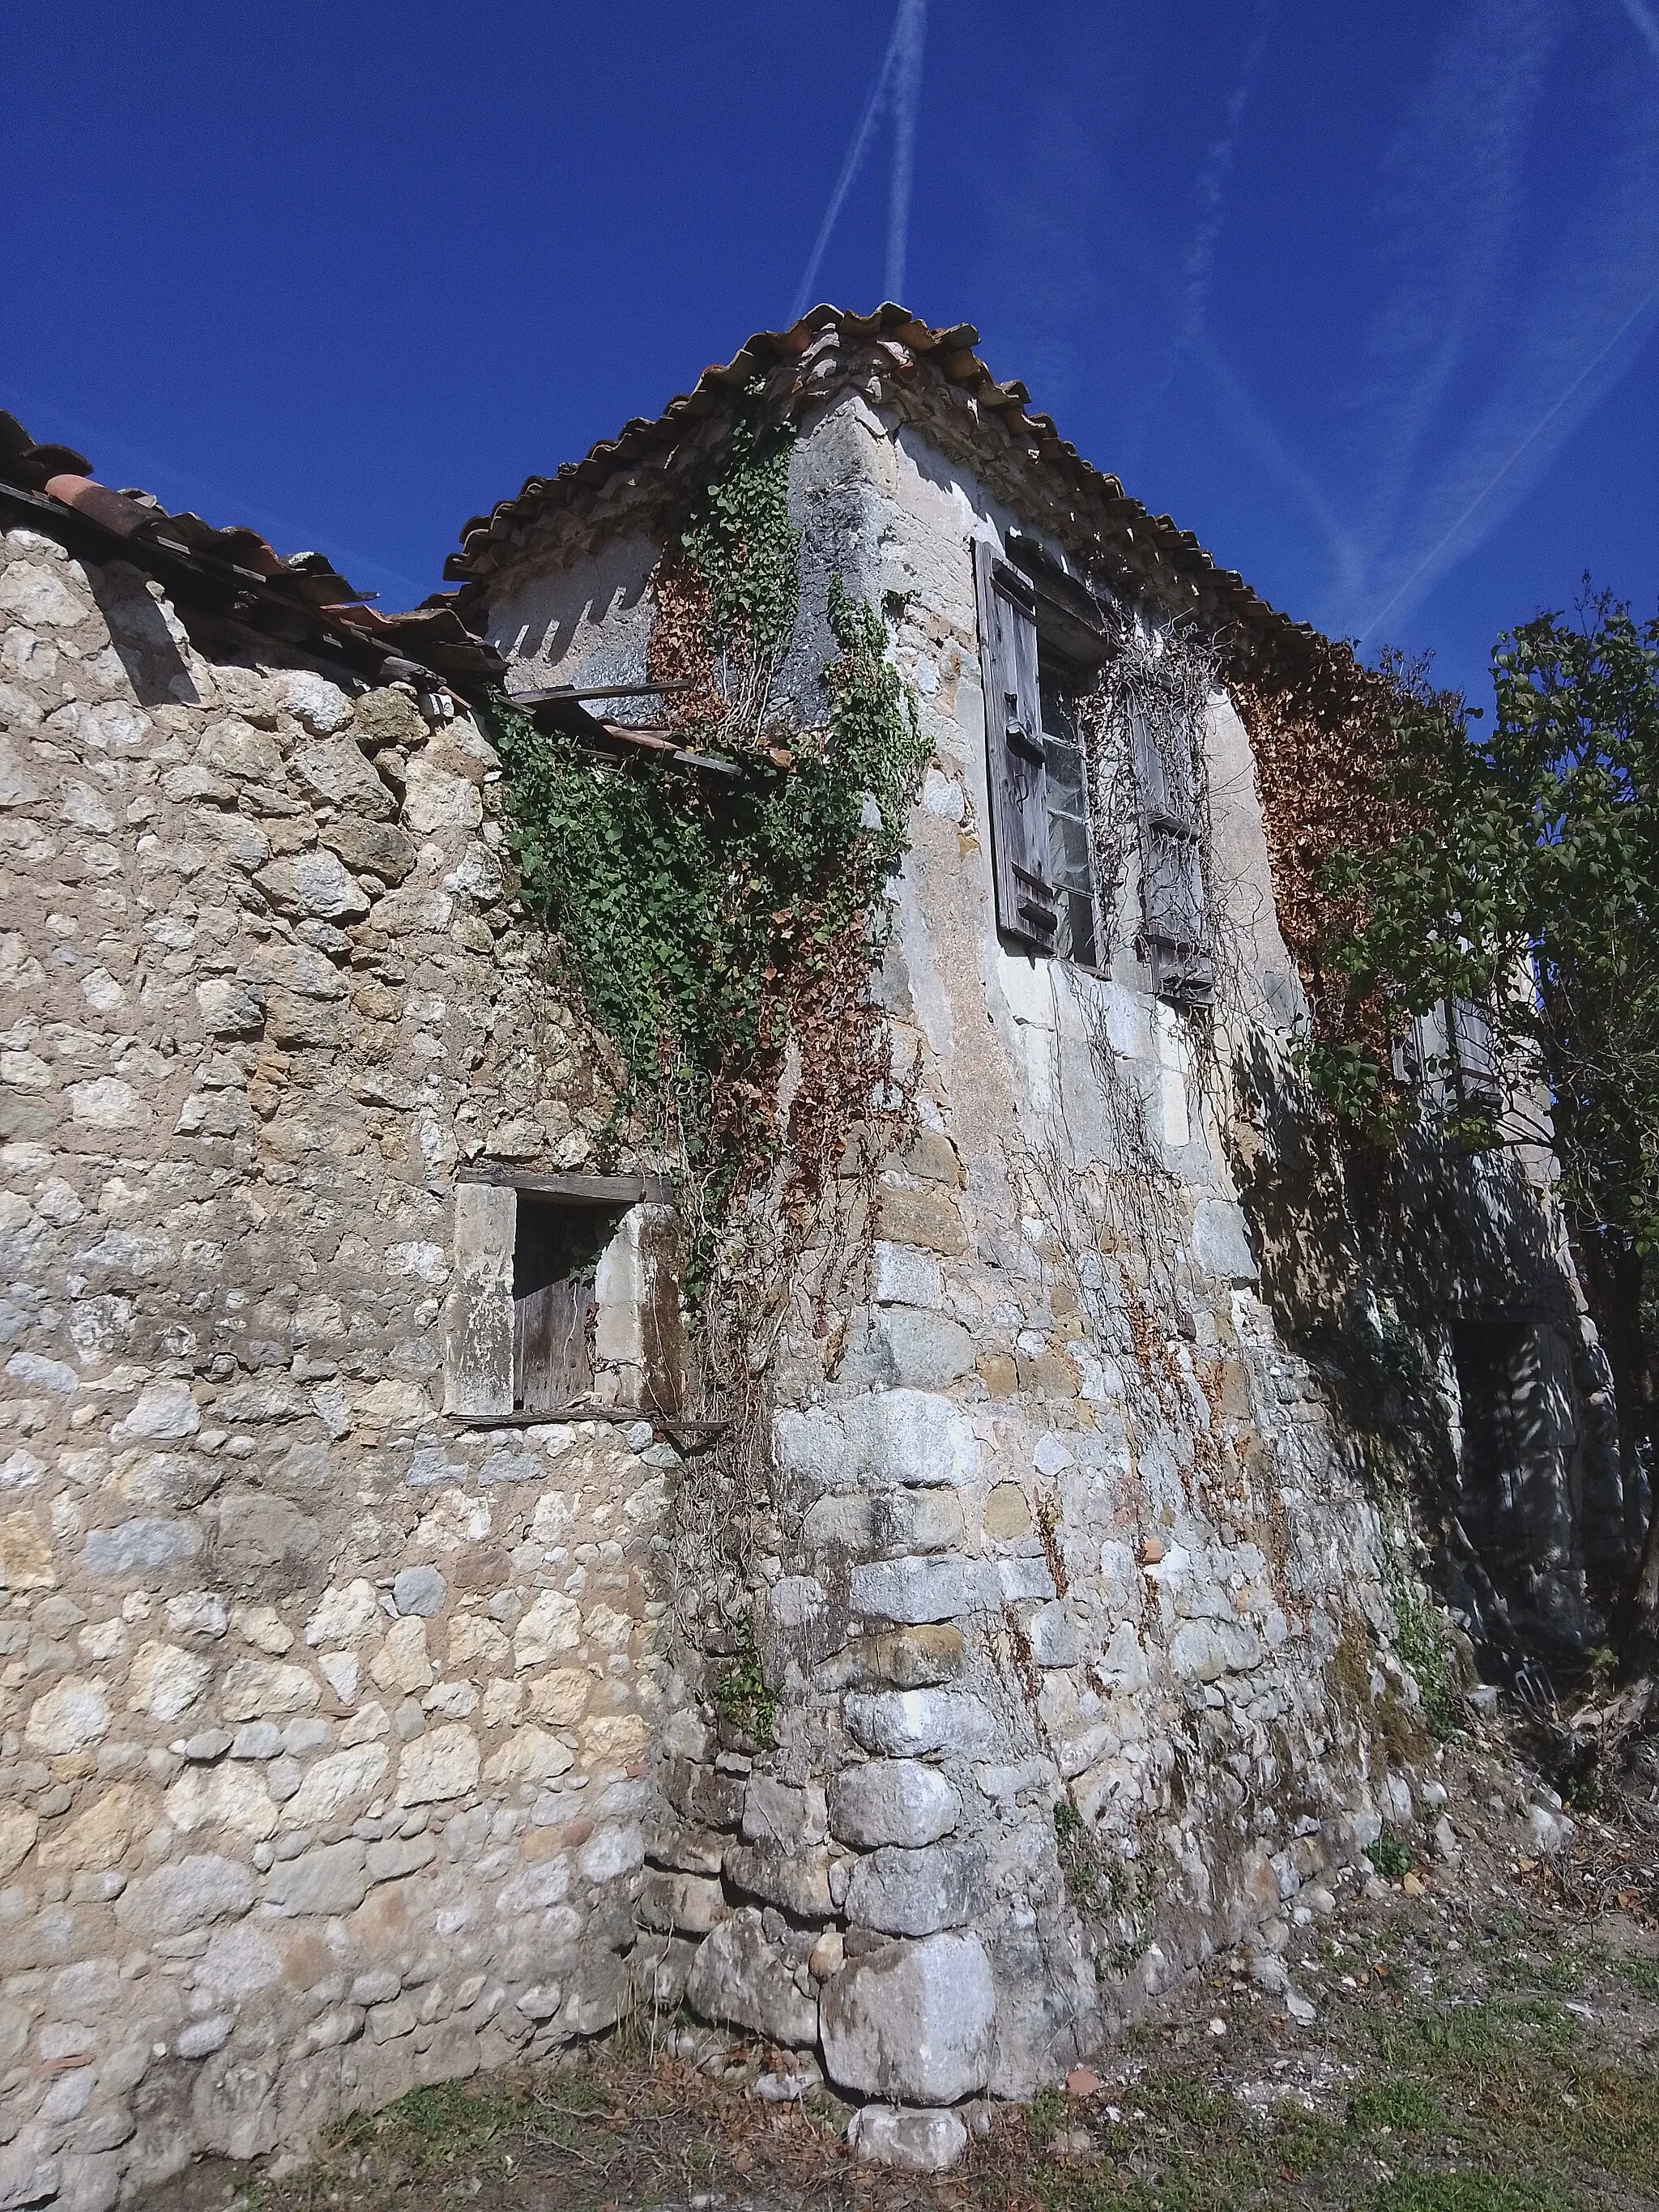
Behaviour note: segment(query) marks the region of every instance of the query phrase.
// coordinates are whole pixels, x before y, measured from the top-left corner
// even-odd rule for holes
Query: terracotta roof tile
[[[788,415],[867,368],[886,380],[883,395],[901,414],[949,409],[957,441],[971,447],[1006,477],[1012,471],[1042,496],[1048,520],[1059,536],[1075,538],[1081,558],[1152,580],[1171,574],[1206,605],[1206,617],[1233,648],[1285,661],[1287,674],[1352,658],[1349,649],[1272,607],[1233,570],[1218,567],[1192,533],[1127,495],[1118,477],[1093,467],[1043,412],[1028,412],[1029,390],[1018,378],[999,384],[975,351],[980,334],[971,324],[932,328],[890,301],[867,315],[819,305],[784,331],[757,332],[727,362],[707,368],[691,392],[674,396],[654,420],[637,417],[552,474],[528,477],[518,495],[467,520],[444,574],[462,586],[459,601],[465,619],[487,594],[488,582],[560,514],[592,509],[592,495],[647,461],[656,475],[673,477],[678,461],[690,470],[702,423],[732,414],[732,395],[758,376],[767,380],[767,405]],[[1069,529],[1054,511],[1066,504]]]

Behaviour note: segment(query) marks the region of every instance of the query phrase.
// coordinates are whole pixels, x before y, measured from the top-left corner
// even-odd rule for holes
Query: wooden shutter
[[[1452,1000],[1449,1022],[1451,1050],[1458,1088],[1469,1103],[1494,1108],[1501,1103],[1502,1084],[1490,1017],[1486,1008],[1464,999]]]
[[[569,1278],[553,1281],[514,1302],[514,1405],[528,1412],[555,1411],[591,1397],[592,1387],[591,1341],[596,1307],[593,1282],[583,1278]]]
[[[974,549],[988,750],[988,781],[997,919],[1001,932],[1040,952],[1054,951],[1060,921],[1060,898],[1050,879],[1047,794],[1037,657],[1035,596],[1029,580],[1001,558],[990,543],[975,539]]]
[[[1188,763],[1166,760],[1150,719],[1138,708],[1131,715],[1133,764],[1140,814],[1143,931],[1156,988],[1160,996],[1193,1000],[1207,999],[1213,983],[1212,965],[1203,952],[1205,891],[1201,840]]]

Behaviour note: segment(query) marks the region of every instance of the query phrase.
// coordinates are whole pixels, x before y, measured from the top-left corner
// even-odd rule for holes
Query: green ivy
[[[616,1044],[627,1079],[622,1109],[640,1107],[679,1136],[690,1165],[732,1187],[738,1164],[775,1142],[769,1107],[792,1007],[817,981],[847,1006],[860,1005],[886,939],[882,886],[907,849],[907,817],[927,757],[912,697],[886,657],[887,633],[878,613],[846,593],[832,576],[827,614],[839,653],[823,670],[828,727],[797,737],[789,753],[744,749],[742,780],[714,779],[649,755],[614,766],[595,763],[568,737],[539,730],[499,691],[489,699],[485,715],[502,763],[507,820],[524,909],[550,933],[595,1023]],[[799,590],[799,538],[787,520],[787,429],[759,428],[740,417],[719,471],[699,497],[680,541],[708,586],[710,647],[742,665],[781,647],[794,627]]]
[[[794,435],[791,425],[762,422],[757,414],[762,386],[750,384],[720,470],[702,490],[679,541],[708,589],[708,643],[712,654],[735,651],[749,657],[775,651],[787,641],[795,622],[799,596],[799,536],[789,521],[787,505],[788,468]]]
[[[763,1664],[752,1623],[745,1617],[741,1625],[739,1648],[730,1666],[718,1677],[714,1688],[714,1703],[720,1716],[763,1750],[776,1746],[777,1700],[766,1685]]]

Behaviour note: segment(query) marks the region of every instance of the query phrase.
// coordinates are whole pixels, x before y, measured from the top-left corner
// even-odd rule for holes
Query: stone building
[[[1419,1237],[1402,1258],[1317,1141],[1288,1058],[1306,1003],[1285,889],[1302,855],[1295,794],[1259,797],[1265,734],[1235,702],[1288,694],[1334,655],[1080,459],[971,349],[888,307],[866,319],[820,310],[465,530],[451,601],[380,620],[328,568],[93,485],[80,457],[0,440],[0,795],[4,828],[0,1519],[0,2204],[95,2211],[198,2155],[302,2146],[327,2117],[602,2032],[637,2005],[689,2008],[813,2057],[875,2154],[948,2160],[965,2099],[1031,2094],[1185,1968],[1249,1933],[1272,1947],[1384,1824],[1413,1820],[1431,1762],[1405,1507],[1374,1462],[1413,1361],[1423,1460],[1450,1496],[1440,1553],[1477,1632],[1486,1607],[1577,1634],[1607,1497],[1593,1346],[1548,1193],[1548,1164],[1417,1163]],[[616,1111],[616,1056],[516,906],[487,686],[495,681],[625,776],[668,757],[715,781],[746,773],[743,747],[709,750],[711,668],[684,616],[683,522],[743,420],[783,431],[800,593],[750,736],[823,730],[836,592],[880,612],[925,753],[872,1010],[902,1107],[846,1212],[834,1279],[810,1241],[760,1382],[769,1427],[759,1491],[709,1490],[728,1423],[698,1395],[696,1300],[680,1294],[684,1161]],[[709,1497],[738,1498],[747,1534],[710,1634],[684,1601]]]

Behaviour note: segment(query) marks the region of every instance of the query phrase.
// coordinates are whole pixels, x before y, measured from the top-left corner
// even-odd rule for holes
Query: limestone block
[[[28,1389],[43,1390],[58,1396],[73,1396],[79,1391],[80,1379],[76,1370],[67,1362],[53,1359],[35,1352],[16,1352],[6,1362],[4,1371],[18,1386],[18,1394]],[[50,1214],[49,1184],[37,1202],[37,1209]],[[72,1200],[73,1196],[62,1183],[57,1187]]]
[[[22,1863],[33,1845],[40,1825],[38,1815],[33,1811],[0,1806],[0,1881],[6,1880]]]
[[[299,1788],[281,1808],[283,1824],[293,1828],[320,1829],[360,1816],[383,1786],[389,1762],[387,1749],[379,1742],[351,1746],[319,1759],[305,1769]]]
[[[191,836],[206,842],[218,861],[249,873],[264,864],[271,854],[270,839],[252,822],[240,814],[198,809],[191,822]],[[218,801],[222,794],[227,799],[234,797],[234,787],[213,778],[202,769],[176,771],[177,777],[207,787],[198,794]],[[164,788],[173,784],[169,797],[178,793],[173,775],[164,780]]]
[[[151,1639],[139,1648],[132,1662],[128,1692],[131,1703],[163,1723],[178,1719],[197,1702],[211,1675],[211,1662],[174,1645]]]
[[[532,1912],[540,1912],[563,1903],[569,1891],[570,1869],[568,1859],[562,1855],[532,1864],[523,1869],[495,1894],[493,1910],[497,1916],[505,1918]]]
[[[375,748],[394,745],[418,748],[427,742],[428,732],[414,699],[407,693],[389,686],[368,691],[357,699],[355,705],[356,730],[362,741]]]
[[[550,1779],[569,1770],[574,1762],[574,1755],[568,1745],[544,1729],[532,1726],[520,1729],[489,1758],[483,1770],[485,1782],[493,1785],[520,1781],[537,1782]]]
[[[1193,1235],[1194,1253],[1201,1266],[1210,1273],[1241,1285],[1257,1281],[1259,1271],[1250,1248],[1244,1217],[1236,1203],[1215,1199],[1200,1199],[1195,1207]]]
[[[441,1609],[447,1592],[444,1577],[431,1565],[416,1565],[400,1571],[392,1582],[392,1599],[398,1615],[431,1618]]]
[[[26,764],[23,757],[8,738],[0,735],[0,806],[26,805],[37,801],[43,794],[43,786]]]
[[[701,1826],[715,1829],[736,1829],[740,1822],[746,1787],[742,1778],[682,1756],[670,1759],[664,1777],[664,1791],[671,1806],[684,1818]]]
[[[404,1878],[430,1863],[436,1855],[437,1844],[432,1835],[425,1834],[416,1837],[401,1837],[384,1839],[369,1844],[366,1855],[366,1872],[370,1884]],[[358,1996],[353,2000],[359,2002],[382,2001]],[[395,1988],[386,1994],[396,1994]]]
[[[712,1930],[699,1948],[686,1989],[686,2002],[701,2017],[744,2028],[787,2047],[810,2048],[817,2040],[820,2008],[816,1999],[803,1996],[795,1986],[790,1963],[766,1941],[760,1911],[744,1906]]]
[[[327,1590],[304,1629],[305,1642],[311,1646],[349,1644],[361,1641],[380,1628],[385,1619],[374,1585],[363,1577],[357,1577],[343,1586]]]
[[[34,1701],[24,1734],[27,1747],[43,1756],[65,1756],[84,1751],[107,1735],[112,1717],[109,1698],[101,1684],[88,1677],[70,1676],[59,1681]]]
[[[890,1387],[939,1389],[970,1371],[975,1364],[972,1338],[962,1325],[944,1315],[914,1307],[896,1305],[878,1309],[866,1358],[870,1370]]]
[[[252,985],[289,991],[300,996],[331,1001],[346,996],[347,983],[325,954],[303,943],[288,943],[278,939],[251,946],[240,958],[238,972],[243,981]]]
[[[822,2038],[825,2071],[836,2084],[869,2097],[928,2106],[951,2103],[983,2087],[989,2074],[996,1998],[990,1967],[977,1936],[952,1931],[893,1945],[848,1964],[825,1986],[822,2001]]]
[[[477,829],[483,817],[482,794],[470,781],[450,774],[423,757],[418,756],[410,762],[402,815],[405,827],[418,838],[447,829]]]
[[[870,1553],[918,1553],[946,1549],[961,1540],[965,1524],[960,1496],[953,1490],[918,1488],[860,1493],[834,1493],[817,1499],[806,1512],[803,1536],[809,1547]]]
[[[274,1866],[267,1877],[264,1903],[285,1917],[309,1914],[339,1914],[355,1910],[368,1892],[366,1844],[354,1837],[310,1850]]]
[[[962,1631],[949,1625],[921,1625],[866,1638],[860,1648],[867,1673],[874,1678],[905,1690],[936,1686],[950,1680],[961,1673],[966,1662],[966,1647]]]
[[[514,1637],[514,1658],[516,1669],[544,1664],[550,1657],[574,1650],[580,1638],[580,1613],[575,1601],[552,1590],[543,1592],[516,1624]]]
[[[26,625],[49,628],[73,628],[90,611],[87,604],[51,568],[26,558],[13,558],[0,574],[0,608]]]
[[[1133,1624],[1127,1620],[1119,1622],[1106,1649],[1097,1663],[1098,1674],[1115,1690],[1131,1695],[1145,1689],[1150,1678],[1147,1662]]]
[[[327,825],[321,833],[322,844],[335,853],[355,874],[371,874],[392,887],[402,884],[415,869],[419,852],[413,840],[391,822],[366,821],[355,817]]]
[[[295,1638],[272,1606],[260,1604],[238,1607],[231,1617],[231,1624],[243,1638],[258,1650],[274,1656],[281,1656],[291,1648]]]
[[[592,1677],[582,1668],[556,1668],[531,1681],[528,1686],[528,1710],[533,1717],[552,1727],[568,1727],[574,1725],[585,1713],[592,1689]]]
[[[373,768],[355,740],[349,738],[332,738],[297,748],[289,763],[290,773],[307,797],[357,820],[383,821],[396,812],[396,803],[384,781]]]
[[[846,1722],[856,1739],[868,1752],[885,1757],[915,1758],[945,1748],[964,1757],[988,1749],[996,1739],[994,1717],[981,1700],[971,1692],[921,1688],[848,1694],[845,1701]]]
[[[823,1845],[788,1850],[773,1844],[741,1844],[726,1850],[723,1864],[727,1881],[741,1893],[775,1904],[798,1919],[823,1919],[834,1910],[830,1893],[829,1852]]]
[[[433,1409],[426,1393],[414,1383],[388,1377],[373,1386],[356,1401],[355,1410],[361,1421],[382,1428],[402,1429],[422,1427],[431,1420]]]
[[[214,977],[198,984],[195,994],[204,1026],[210,1036],[235,1037],[258,1035],[265,1019],[263,994],[230,977]]]
[[[920,1190],[884,1188],[880,1194],[880,1226],[883,1237],[895,1243],[912,1246],[947,1256],[959,1256],[967,1250],[967,1240],[958,1205],[942,1188],[935,1187]]]
[[[837,1838],[866,1850],[892,1844],[915,1850],[934,1842],[955,1830],[960,1815],[960,1800],[955,1789],[939,1769],[909,1760],[876,1759],[843,1770],[836,1778],[829,1796],[830,1830]]]
[[[239,1917],[249,1911],[254,1900],[254,1883],[248,1868],[220,1855],[206,1854],[185,1857],[131,1881],[115,1902],[115,1917],[119,1925],[143,1942],[176,1936],[220,1920]]]
[[[854,1565],[849,1578],[849,1602],[853,1612],[910,1626],[947,1620],[1000,1607],[1000,1588],[994,1565],[956,1558],[921,1555]]]
[[[405,1746],[400,1763],[397,1802],[407,1806],[439,1802],[470,1794],[478,1784],[481,1760],[477,1739],[464,1723],[447,1723]]]
[[[1023,1600],[1052,1601],[1057,1594],[1051,1570],[1043,1558],[1036,1555],[1000,1558],[995,1565],[1003,1600],[1015,1603]]]
[[[931,1255],[910,1247],[882,1240],[876,1243],[873,1253],[873,1297],[878,1304],[894,1304],[938,1311],[944,1305],[941,1273],[938,1260]]]
[[[620,1767],[631,1767],[646,1757],[652,1741],[652,1726],[641,1714],[627,1712],[588,1718],[582,1726],[582,1742],[589,1761]]]
[[[118,1865],[135,1840],[155,1825],[155,1804],[133,1784],[118,1783],[101,1787],[91,1802],[52,1831],[40,1847],[40,1863],[44,1872],[103,1872]]]
[[[312,1711],[320,1701],[320,1686],[307,1668],[296,1665],[245,1657],[236,1660],[227,1671],[220,1689],[220,1710],[224,1721],[236,1723]]]
[[[33,1515],[26,1510],[17,1510],[0,1517],[0,1589],[15,1591],[52,1589],[57,1582],[48,1540]]]
[[[1261,1662],[1261,1647],[1253,1631],[1237,1622],[1201,1618],[1182,1621],[1169,1642],[1169,1661],[1172,1671],[1179,1679],[1210,1682],[1231,1670],[1247,1671]]]
[[[824,1841],[829,1831],[824,1791],[814,1786],[795,1788],[763,1775],[750,1778],[745,1789],[740,1832],[745,1842],[771,1844],[786,1850],[799,1849]]]
[[[1028,1622],[1026,1632],[1032,1658],[1039,1667],[1068,1668],[1080,1662],[1085,1644],[1083,1627],[1068,1607],[1056,1600],[1041,1607]]]
[[[577,1851],[576,1868],[585,1880],[596,1884],[620,1879],[637,1870],[645,1862],[644,1831],[635,1822],[601,1822]]]
[[[1017,1483],[1010,1480],[995,1484],[987,1495],[981,1515],[981,1528],[986,1538],[994,1541],[1020,1541],[1034,1534],[1033,1519],[1024,1490]]]
[[[131,1410],[109,1432],[116,1443],[145,1441],[158,1442],[181,1440],[198,1432],[202,1419],[187,1381],[166,1381],[145,1384]]]
[[[970,1844],[935,1844],[921,1849],[882,1847],[856,1863],[851,1873],[844,1907],[848,1922],[897,1936],[921,1936],[963,1924],[982,1903],[985,1869],[982,1854]]]
[[[649,1876],[640,1896],[638,1911],[644,1926],[691,1936],[704,1936],[730,1915],[720,1881],[683,1873],[658,1873]]]
[[[238,780],[248,780],[268,786],[278,786],[283,779],[282,751],[272,735],[235,716],[230,716],[211,725],[204,732],[197,747],[197,764],[216,775]]]
[[[496,1624],[483,1615],[458,1613],[450,1620],[448,1633],[448,1665],[453,1671],[475,1664],[496,1669],[506,1662],[510,1648],[507,1637]]]
[[[780,1467],[816,1492],[904,1486],[967,1485],[978,1476],[980,1449],[966,1413],[949,1399],[926,1389],[894,1389],[870,1392],[805,1412],[781,1411],[775,1419],[775,1443]]]
[[[848,2124],[848,2139],[859,2162],[917,2172],[940,2172],[955,2166],[967,2149],[967,2130],[955,2112],[936,2109],[901,2109],[871,2103],[856,2111]]]
[[[284,670],[269,678],[270,692],[277,705],[300,722],[302,728],[314,735],[325,735],[346,728],[353,720],[353,702],[341,689],[321,674],[309,670]]]
[[[224,1827],[256,1840],[270,1836],[277,1824],[277,1808],[258,1767],[246,1763],[228,1763],[210,1767],[188,1766],[164,1794],[163,1807],[167,1822],[185,1835],[202,1828]]]
[[[370,902],[359,884],[335,854],[324,848],[277,858],[259,870],[253,879],[278,912],[289,916],[338,921],[359,919],[368,913]]]
[[[383,1644],[369,1665],[370,1678],[383,1690],[410,1694],[427,1688],[433,1679],[424,1619],[416,1616],[392,1622]]]

